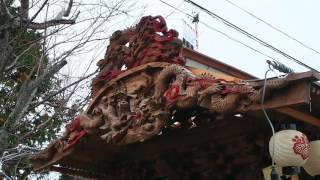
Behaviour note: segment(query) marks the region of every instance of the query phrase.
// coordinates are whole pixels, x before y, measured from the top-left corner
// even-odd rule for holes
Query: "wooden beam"
[[[52,166],[48,168],[49,171],[53,171],[58,172],[62,174],[66,174],[72,176],[79,176],[84,177],[90,179],[117,179],[117,177],[105,175],[105,174],[98,173],[94,171],[88,171],[90,170],[85,171],[82,169],[74,169],[70,167],[70,168],[58,166]]]
[[[132,159],[139,158],[147,159],[153,155],[170,149],[175,149],[178,147],[187,146],[192,147],[208,141],[217,141],[217,143],[226,143],[243,136],[247,136],[251,132],[255,132],[259,126],[264,126],[259,124],[252,119],[245,117],[241,118],[233,117],[232,116],[225,119],[221,120],[223,122],[214,122],[191,129],[178,130],[169,134],[154,137],[142,143],[136,143],[128,145],[124,148],[122,148],[117,151],[120,155],[118,158]]]
[[[242,71],[236,68],[221,62],[217,60],[192,50],[188,48],[183,48],[182,55],[187,58],[189,58],[195,61],[208,66],[212,68],[214,68],[224,72],[228,74],[244,80],[257,79],[256,77],[252,75]],[[275,111],[289,116],[301,121],[320,127],[320,119],[317,118],[289,107],[283,107],[285,108],[274,109]],[[304,75],[307,80],[309,77],[309,83],[311,84],[310,80],[311,81],[316,81],[320,79],[320,74],[315,72],[306,72]],[[256,84],[261,86],[261,81],[259,85],[259,83]]]
[[[292,109],[294,108],[285,107],[283,108],[275,109],[276,111],[289,116],[293,117],[297,119],[313,125],[319,127],[320,127],[320,119],[315,117],[299,111]]]
[[[195,51],[192,50],[188,48],[183,48],[182,52],[182,56],[186,58],[188,58],[195,61],[208,66],[216,69],[225,73],[244,80],[251,79],[252,79],[256,78],[252,75],[238,69],[234,67],[224,63],[212,58]]]
[[[320,74],[317,73],[312,71],[307,71],[309,72],[295,73],[289,74],[285,77],[288,81],[295,82],[302,82],[302,81],[306,82],[307,81],[310,85],[310,82],[312,82],[320,80]],[[248,83],[252,86],[256,87],[260,87],[263,86],[264,82],[264,79],[261,79],[253,81],[248,81]],[[277,77],[273,78],[268,78],[268,80],[276,79]]]
[[[273,109],[283,107],[300,105],[305,104],[309,104],[310,102],[310,83],[306,81],[302,81],[304,82],[296,83],[292,84],[287,87],[286,88],[275,91],[271,97],[266,99],[265,104],[265,108],[268,109]],[[255,104],[247,108],[251,110],[249,111],[254,111],[262,109],[260,104]]]
[[[242,118],[231,116],[228,118],[201,125],[199,127],[191,129],[180,129],[154,137],[142,143],[135,143],[123,146],[108,145],[101,140],[99,136],[88,135],[86,141],[82,141],[69,149],[73,149],[71,153],[62,151],[58,151],[54,156],[57,157],[61,157],[59,161],[46,165],[47,170],[60,172],[66,174],[102,179],[106,179],[107,176],[101,172],[101,166],[96,166],[99,164],[106,164],[114,161],[129,160],[134,160],[138,159],[143,160],[152,160],[154,156],[163,152],[173,149],[185,148],[189,149],[203,143],[211,141],[217,144],[231,144],[229,142],[242,141],[248,137],[248,134],[256,134],[257,129],[264,129],[259,131],[261,133],[265,132],[264,124],[259,123],[250,117],[242,117]],[[41,170],[44,166],[36,169]],[[61,166],[56,166],[53,164],[58,164]]]
[[[207,70],[205,69],[201,69],[189,66],[187,68],[194,74],[196,75],[207,74],[211,75],[216,78],[219,79],[224,79],[230,81],[239,82],[243,80],[241,79],[240,79],[234,76],[232,76],[226,73],[218,71]]]

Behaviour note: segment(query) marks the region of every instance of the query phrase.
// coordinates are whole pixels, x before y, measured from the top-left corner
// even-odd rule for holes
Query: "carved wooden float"
[[[139,30],[148,29],[146,37],[139,37],[142,33],[132,29],[121,32],[115,32],[108,47],[106,57],[99,62],[100,72],[94,80],[93,87],[93,97],[87,109],[68,125],[63,136],[49,145],[45,150],[32,157],[34,170],[51,170],[73,175],[102,179],[111,178],[115,179],[119,178],[122,170],[129,168],[120,163],[130,161],[154,161],[154,156],[176,149],[187,151],[193,147],[205,143],[211,143],[228,146],[230,152],[221,151],[219,155],[226,154],[233,158],[232,165],[239,166],[254,164],[257,172],[266,161],[264,151],[270,132],[260,112],[261,107],[260,103],[263,81],[258,79],[248,80],[251,76],[221,63],[212,63],[220,67],[221,71],[212,72],[185,66],[181,61],[179,54],[182,48],[175,31],[166,30],[163,18],[147,16],[138,24]],[[313,87],[311,83],[320,79],[319,74],[311,72],[289,74],[282,78],[272,78],[267,80],[267,94],[265,104],[266,108],[278,111],[289,112],[287,108],[294,108],[299,105],[310,105],[310,98],[316,95],[309,89]],[[249,156],[244,155],[245,150],[257,145],[262,152]],[[308,114],[307,122],[320,128],[320,120]],[[256,136],[254,144],[246,140],[248,135]],[[200,55],[184,49],[184,51],[195,57]],[[257,176],[246,175],[244,179],[256,179]],[[314,127],[305,126],[312,135]],[[231,144],[236,142],[239,149],[234,150]],[[123,65],[127,66],[129,70],[119,71]],[[150,54],[146,53],[145,49],[151,49]],[[148,37],[150,41],[142,41],[142,39]],[[130,40],[131,46],[124,46]],[[241,113],[241,118],[233,115]],[[164,36],[158,35],[159,30]],[[112,166],[121,167],[117,170]],[[143,42],[150,42],[143,46]],[[211,163],[215,163],[214,158]]]
[[[72,133],[68,135],[67,140],[60,139],[63,143],[59,142],[53,146],[51,157],[42,159],[36,156],[33,161],[34,167],[37,170],[48,168],[57,171],[61,171],[65,173],[83,175],[91,177],[95,175],[86,174],[86,167],[97,162],[106,162],[109,160],[113,160],[117,157],[121,159],[121,156],[127,156],[128,151],[127,148],[136,151],[144,152],[142,149],[145,143],[141,142],[136,145],[126,147],[118,146],[120,145],[147,140],[152,137],[158,139],[162,139],[158,134],[163,131],[176,131],[169,128],[165,128],[165,125],[172,116],[172,109],[167,109],[167,114],[161,119],[162,123],[155,132],[143,136],[135,137],[135,134],[141,133],[141,128],[142,124],[136,129],[132,130],[130,135],[127,136],[129,140],[122,140],[111,143],[101,138],[103,132],[94,132],[100,127],[91,127],[91,129],[81,128],[88,131],[86,136],[75,144],[68,144],[67,142]],[[93,118],[92,114],[94,110],[101,102],[106,95],[115,93],[121,87],[122,90],[127,89],[127,93],[131,96],[135,94],[142,87],[147,88],[145,85],[148,78],[141,77],[141,74],[151,76],[155,79],[164,68],[171,66],[172,64],[161,62],[150,63],[125,71],[118,76],[107,83],[95,96],[85,112],[90,118],[84,120],[89,122]],[[310,93],[304,84],[309,84],[318,78],[315,74],[309,72],[305,73],[291,74],[286,77],[288,81],[288,85],[283,89],[273,93],[266,101],[266,108],[273,108],[286,107],[289,105],[296,105],[302,103],[309,103],[310,100],[308,92]],[[246,108],[248,114],[253,111],[257,111],[261,108],[260,104],[252,104]],[[261,88],[261,80],[255,80],[246,82],[254,87]],[[164,146],[165,149],[169,149],[175,146],[174,140],[170,140],[170,146]],[[147,148],[149,153],[158,153],[162,150],[158,148],[152,150]],[[146,141],[146,147],[150,144],[156,146],[157,142]],[[230,119],[232,115],[240,112],[232,111],[226,116]],[[214,124],[209,124],[202,125],[215,128]],[[230,127],[239,126],[236,122],[233,125],[229,124]],[[149,94],[148,96],[144,96],[144,98],[150,98],[154,94]],[[249,129],[243,127],[240,132],[242,132]],[[143,158],[143,155],[137,155],[136,158]],[[297,96],[296,91],[300,92],[301,96]],[[48,150],[43,154],[48,157]],[[181,123],[185,123],[188,119],[184,119]],[[197,127],[205,132],[205,128]],[[162,137],[165,139],[170,136],[166,135]],[[163,105],[162,103],[161,109],[166,109]],[[60,166],[51,166],[59,163]],[[202,113],[196,115],[203,117]],[[195,134],[199,131],[192,130]],[[151,87],[155,86],[153,81]],[[233,121],[238,121],[242,119],[236,119]],[[206,140],[212,140],[212,137]],[[193,72],[200,72],[193,70]],[[280,102],[278,98],[282,99]],[[212,118],[215,119],[216,115]],[[138,146],[140,150],[137,150]],[[231,122],[226,120],[226,122]],[[134,137],[132,141],[132,136]]]

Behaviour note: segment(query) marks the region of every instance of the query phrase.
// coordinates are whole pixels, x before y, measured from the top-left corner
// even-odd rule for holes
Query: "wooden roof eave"
[[[257,79],[256,77],[248,73],[234,67],[230,65],[224,63],[215,59],[198,52],[195,51],[191,49],[187,48],[184,47],[182,50],[182,55],[183,57],[191,59],[198,62],[198,63],[203,64],[216,69],[232,76],[245,80],[253,79]]]
[[[291,89],[287,95],[285,91],[280,94],[267,102],[266,107],[272,109],[277,112],[291,117],[298,120],[315,126],[320,127],[320,117],[316,117],[305,112],[302,112],[289,106],[294,106],[304,104],[309,104],[312,102],[320,102],[320,96],[310,96],[311,84],[320,88],[319,84],[314,82],[320,80],[320,74],[315,72],[309,71],[310,72],[298,73],[291,76],[291,80],[297,82]],[[254,76],[222,62],[210,57],[195,51],[188,48],[183,48],[182,52],[182,56],[193,60],[197,62],[218,70],[232,76],[245,80],[255,79],[255,81],[251,81],[252,84],[256,86],[261,86],[264,80],[259,80]],[[261,108],[257,106],[256,108],[252,108],[252,110],[258,110]],[[317,99],[312,99],[311,97],[315,98]]]
[[[80,176],[90,178],[104,179],[115,178],[104,173],[105,169],[101,169],[96,165],[103,164],[109,164],[115,161],[128,160],[151,160],[162,152],[169,151],[178,147],[190,149],[206,142],[210,141],[219,144],[227,144],[237,139],[241,139],[248,136],[248,134],[257,134],[257,130],[262,134],[268,129],[263,127],[267,124],[260,123],[250,116],[238,117],[232,116],[227,119],[221,120],[214,123],[208,123],[207,126],[202,126],[191,129],[184,129],[160,136],[156,136],[142,143],[136,143],[123,146],[113,146],[112,148],[104,143],[96,143],[96,141],[102,141],[93,136],[87,136],[90,140],[85,142],[81,142],[69,150],[74,153],[64,152],[59,152],[56,156],[62,157],[57,166],[57,163],[53,163],[45,169],[50,171],[54,171],[73,176]],[[257,159],[249,159],[253,161]],[[242,161],[247,159],[241,159]]]

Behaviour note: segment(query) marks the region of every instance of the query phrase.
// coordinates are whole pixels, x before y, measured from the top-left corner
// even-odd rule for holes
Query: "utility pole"
[[[198,27],[199,17],[199,13],[197,13],[193,16],[192,20],[193,21],[191,22],[195,24],[195,28],[196,40],[196,50],[200,49],[199,48],[199,40]]]

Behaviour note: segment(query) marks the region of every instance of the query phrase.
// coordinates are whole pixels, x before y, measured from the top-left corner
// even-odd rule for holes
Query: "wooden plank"
[[[259,124],[255,123],[253,119],[244,118],[228,117],[227,119],[223,119],[224,122],[221,124],[217,123],[207,124],[193,129],[174,132],[171,134],[157,136],[146,141],[142,143],[136,143],[128,145],[124,148],[119,149],[116,153],[119,153],[116,158],[135,159],[147,159],[153,155],[171,149],[175,149],[179,147],[185,146],[192,147],[202,143],[211,141],[212,142],[216,141],[222,143],[226,143],[235,139],[239,137],[240,138],[245,135],[248,135],[250,132],[255,131]]]
[[[195,61],[213,68],[218,69],[228,74],[244,80],[257,79],[256,77],[231,66],[221,62],[213,58],[207,56],[200,53],[187,48],[183,48],[182,55],[187,58],[189,58]],[[285,108],[278,109],[274,109],[275,111],[289,116],[301,121],[320,127],[320,119],[314,117],[307,114],[293,109],[289,107],[285,107]],[[315,72],[306,72],[308,73],[304,73],[305,77],[309,77],[312,76],[312,77],[317,80],[313,80],[311,81],[315,81],[320,79],[320,74]],[[309,83],[311,84],[310,80]],[[259,85],[258,82],[257,85]]]
[[[251,79],[253,79],[256,78],[252,75],[238,69],[229,65],[212,58],[195,51],[192,50],[188,48],[183,48],[182,52],[182,56],[186,58],[189,58],[195,61],[200,63],[211,67],[219,70],[235,77],[246,80]]]
[[[150,160],[157,154],[171,149],[184,148],[191,148],[203,143],[211,141],[220,144],[227,144],[231,142],[244,140],[250,133],[255,133],[258,129],[265,129],[263,124],[260,124],[254,119],[247,117],[240,118],[232,116],[226,119],[210,123],[191,129],[182,129],[163,134],[164,135],[156,136],[144,142],[131,144],[124,146],[111,146],[104,143],[96,143],[95,140],[102,141],[91,136],[92,139],[87,139],[86,143],[81,143],[70,148],[76,150],[72,153],[58,152],[56,156],[64,157],[59,163],[62,167],[52,166],[48,166],[49,170],[60,172],[66,174],[79,175],[89,177],[93,177],[102,178],[103,174],[91,174],[90,171],[95,172],[99,172],[97,164],[101,164],[123,159],[130,160]],[[92,145],[97,150],[92,150]],[[66,167],[73,167],[71,168],[63,168]]]
[[[195,68],[193,67],[188,67],[190,66],[187,67],[193,74],[198,75],[205,74],[203,73],[209,74],[218,79],[224,79],[230,81],[238,82],[242,81],[242,80],[236,77],[229,75],[225,73],[219,72],[220,71],[215,72],[208,70]]]
[[[289,116],[293,117],[297,119],[313,125],[319,127],[320,127],[320,119],[313,116],[307,115],[309,114],[303,113],[301,112],[288,107],[286,107],[282,108],[276,109],[276,111]]]
[[[304,82],[298,83],[293,84],[288,87],[287,88],[276,91],[271,97],[266,99],[265,104],[265,108],[267,109],[278,108],[282,107],[299,105],[304,104],[309,104],[310,102],[310,83],[305,81]],[[259,110],[261,109],[261,105],[260,104],[256,104],[248,108],[253,111],[255,110]]]
[[[288,81],[295,82],[308,81],[309,83],[312,82],[320,80],[320,74],[317,73],[312,71],[308,71],[308,72],[297,73],[293,73],[288,75],[285,77]],[[264,79],[258,79],[260,80],[248,81],[244,81],[247,82],[252,86],[256,87],[260,87],[263,86],[264,82]],[[274,78],[268,78],[268,80],[276,79],[276,77]]]

